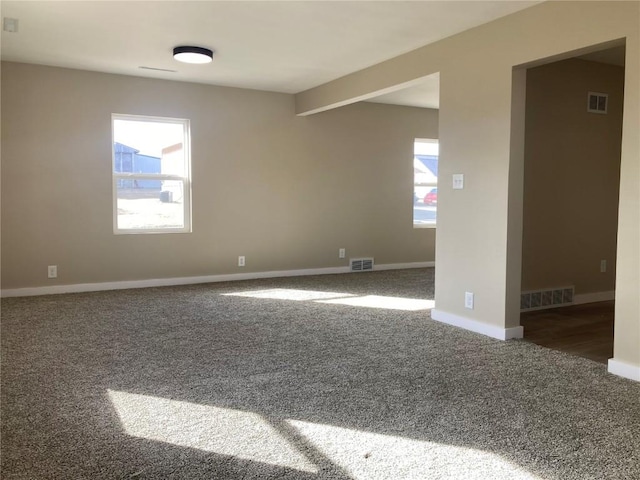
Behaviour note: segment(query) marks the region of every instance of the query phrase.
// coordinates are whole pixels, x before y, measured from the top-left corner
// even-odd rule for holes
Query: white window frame
[[[191,233],[191,182],[190,123],[188,119],[125,114],[117,114],[113,113],[111,122],[112,130],[111,134],[112,154],[111,170],[112,174],[112,194],[113,228],[114,234],[151,234],[174,233]],[[155,122],[164,123],[183,124],[184,176],[170,174],[136,173],[128,173],[116,172],[114,125],[116,120],[137,121],[149,123]],[[123,179],[139,180],[181,181],[183,185],[183,212],[184,226],[180,228],[165,227],[161,228],[128,229],[118,228],[118,202],[117,189],[118,181]]]
[[[415,192],[415,187],[438,188],[438,182],[416,183],[415,176],[414,172],[413,185],[413,192]],[[432,223],[415,223],[412,214],[412,219],[413,227],[418,229],[425,228],[437,228],[437,215],[436,220]],[[426,143],[439,144],[439,139],[427,138],[414,138],[414,150],[416,143]],[[439,153],[438,155],[438,163],[439,161]],[[415,149],[414,151],[414,157],[415,155]],[[415,209],[415,203],[413,207]],[[436,213],[437,211],[437,205],[436,207]]]

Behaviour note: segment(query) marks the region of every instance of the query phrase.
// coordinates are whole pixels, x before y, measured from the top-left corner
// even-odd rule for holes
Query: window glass
[[[186,232],[190,231],[189,120],[123,115],[113,115],[113,180],[114,202],[114,232],[119,233],[145,233]]]
[[[438,163],[439,146],[438,140],[432,139],[416,139],[414,143],[414,155],[413,159],[414,173],[413,218],[414,227],[435,227],[436,223],[437,209],[437,193]]]

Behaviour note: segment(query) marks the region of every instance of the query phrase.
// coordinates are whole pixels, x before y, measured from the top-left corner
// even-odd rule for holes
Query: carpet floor
[[[260,280],[203,285],[2,299],[1,477],[5,479],[357,479],[530,479],[567,480],[640,478],[640,384],[608,374],[602,364],[521,341],[502,342],[432,321],[427,313],[433,298],[433,269],[412,270]]]

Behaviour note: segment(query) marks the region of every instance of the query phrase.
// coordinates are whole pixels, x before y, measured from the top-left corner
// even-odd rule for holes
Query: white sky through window
[[[173,123],[146,121],[140,121],[116,119],[114,122],[114,142],[118,142],[133,148],[140,150],[139,154],[157,157],[161,157],[162,149],[175,144],[183,142],[184,138],[184,127],[182,123]]]
[[[437,140],[430,140],[416,139],[414,142],[414,155],[430,155],[437,156],[439,153],[439,144]]]

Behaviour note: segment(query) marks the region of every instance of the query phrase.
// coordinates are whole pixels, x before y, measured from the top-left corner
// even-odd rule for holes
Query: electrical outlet
[[[53,278],[57,278],[57,265],[49,265],[48,268],[48,278],[52,279]]]
[[[607,270],[607,262],[604,258],[600,263],[600,271],[601,273],[605,273]]]
[[[245,265],[245,256],[239,256],[238,259],[238,266],[240,267],[244,267]]]
[[[465,308],[469,309],[473,309],[474,307],[474,294],[471,292],[465,292]]]
[[[346,249],[344,248],[340,248],[339,251],[339,258],[345,258],[346,254]]]

